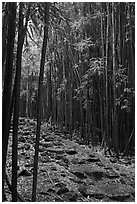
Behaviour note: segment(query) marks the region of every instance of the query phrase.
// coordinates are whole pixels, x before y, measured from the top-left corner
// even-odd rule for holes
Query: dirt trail
[[[89,148],[84,145],[79,145],[75,140],[71,140],[69,134],[65,134],[57,129],[47,128],[47,124],[43,123],[41,132],[41,136],[39,150],[39,165],[38,176],[37,197],[37,201],[42,202],[85,202],[83,201],[92,202],[112,202],[116,201],[133,202],[135,201],[135,165],[134,158],[127,159],[121,157],[119,160],[114,157],[104,156],[103,151],[93,148]],[[32,183],[34,148],[35,134],[36,122],[33,120],[20,119],[18,153],[19,157],[18,186],[18,192],[23,196],[26,201],[31,201]],[[10,137],[7,168],[10,176],[11,174],[11,139]],[[11,196],[7,188],[7,198],[10,202]]]

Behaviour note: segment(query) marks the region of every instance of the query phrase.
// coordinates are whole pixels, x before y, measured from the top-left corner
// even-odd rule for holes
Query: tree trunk
[[[113,137],[114,147],[116,152],[118,155],[118,142],[117,127],[117,120],[116,105],[116,71],[115,56],[115,28],[114,13],[114,4],[112,1],[112,47],[113,63],[113,135],[112,139]]]
[[[9,16],[8,11],[9,3],[6,3],[5,8],[5,12],[2,19],[2,86],[3,88],[4,78],[5,65],[6,55],[7,40],[8,30],[8,22]]]
[[[105,106],[104,106],[105,104],[103,98],[105,97],[105,93],[103,91],[101,96],[101,88],[104,87],[105,81],[105,76],[103,79],[103,83],[101,87],[101,81],[100,84],[100,89],[99,93],[100,97],[99,95],[100,103],[100,114],[101,124],[101,128],[102,134],[101,132],[102,136],[102,146],[104,142],[105,143],[106,143],[105,138],[106,138],[105,135],[103,124],[104,124],[103,122],[104,112]],[[104,39],[103,24],[103,19],[102,12],[103,8],[102,10],[103,5],[102,4],[104,3],[101,3],[101,35],[102,49],[101,48],[102,52],[102,57],[104,70],[104,74],[106,77],[105,69],[106,71],[105,66],[105,61],[104,56],[105,58],[104,54],[105,52],[104,45]],[[107,134],[107,129],[106,131],[106,136]],[[106,109],[107,111],[107,106]]]
[[[135,50],[133,41],[133,37],[131,36],[133,36],[132,31],[132,13],[131,6],[129,3],[129,10],[130,18],[129,16],[130,31],[130,51],[131,57],[130,55],[131,60],[130,69],[131,70],[129,74],[129,80],[131,84],[131,85],[134,89],[135,85],[135,53],[134,49]]]
[[[28,19],[29,17],[30,7],[28,8],[26,18],[25,26],[24,28],[23,21],[24,20],[23,13],[23,3],[20,3],[19,8],[19,22],[18,35],[18,39],[17,56],[16,67],[15,86],[15,100],[13,118],[13,134],[12,153],[12,202],[17,202],[17,154],[18,136],[18,127],[19,111],[20,93],[21,72],[22,54],[23,45],[27,27]]]
[[[105,99],[106,103],[105,114],[105,119],[106,117],[105,122],[105,131],[106,129],[105,134],[106,132],[105,139],[105,143],[108,143],[109,137],[108,139],[109,134],[108,129],[108,44],[109,38],[108,40],[109,34],[109,3],[106,3],[107,9],[107,22],[106,37],[106,56],[105,71],[105,77],[106,81],[105,86],[106,87],[105,92],[106,94]]]
[[[11,96],[12,79],[13,61],[13,57],[14,43],[15,33],[16,9],[16,3],[8,3],[9,5],[9,16],[8,29],[7,46],[6,61],[4,79],[3,95],[2,102],[2,191],[3,189],[2,195],[2,199],[4,202],[4,186],[5,172],[6,160],[8,144],[9,133],[10,123],[10,114]]]
[[[38,95],[37,112],[37,122],[36,139],[35,149],[34,164],[33,181],[32,198],[32,202],[35,202],[36,200],[36,193],[37,181],[38,163],[39,144],[40,133],[41,121],[41,111],[42,105],[41,107],[42,95],[43,77],[44,73],[45,55],[47,46],[48,34],[49,15],[49,11],[50,3],[46,2],[48,3],[45,3],[45,9],[44,24],[45,22],[44,30],[44,34],[42,50],[41,58],[40,71],[39,80]]]

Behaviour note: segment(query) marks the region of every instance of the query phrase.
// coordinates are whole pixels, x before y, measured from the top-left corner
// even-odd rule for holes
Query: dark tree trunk
[[[10,118],[10,114],[11,96],[12,79],[13,61],[13,53],[14,47],[15,29],[16,11],[16,3],[8,3],[9,5],[9,18],[8,27],[7,46],[6,61],[4,79],[3,97],[2,100],[2,186],[3,194],[2,192],[3,197],[2,199],[4,202],[4,188],[5,170],[6,161],[8,142],[9,134]]]
[[[19,8],[19,20],[18,37],[18,41],[16,66],[15,86],[15,100],[14,104],[13,123],[13,132],[12,151],[12,202],[17,202],[17,155],[18,137],[18,127],[19,111],[20,93],[21,72],[22,55],[22,51],[24,42],[25,35],[27,27],[28,19],[29,17],[30,7],[29,7],[27,12],[26,19],[25,27],[24,28],[23,21],[24,20],[23,13],[23,3],[20,3]]]
[[[114,3],[112,3],[112,47],[113,63],[113,136],[112,138],[114,143],[114,147],[117,154],[118,154],[118,142],[117,127],[117,120],[116,105],[116,64],[115,59],[116,61],[115,48],[115,28],[114,13]]]
[[[45,55],[47,46],[48,34],[49,15],[49,11],[50,3],[45,3],[45,14],[44,21],[45,25],[44,30],[44,34],[42,50],[41,60],[40,69],[39,81],[38,94],[37,112],[37,123],[36,138],[35,153],[34,160],[34,164],[33,181],[32,199],[32,202],[35,202],[36,200],[36,194],[37,180],[38,162],[39,145],[40,131],[41,123],[41,119],[42,99],[42,95],[43,77],[44,73]]]

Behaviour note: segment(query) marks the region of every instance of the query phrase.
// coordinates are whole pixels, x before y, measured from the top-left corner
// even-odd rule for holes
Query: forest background
[[[75,131],[80,135],[80,139],[88,145],[99,145],[104,148],[114,149],[118,157],[119,152],[130,153],[134,152],[135,144],[135,2],[111,2],[113,3],[85,2],[51,3],[47,14],[43,3],[31,3],[19,3],[16,11],[16,4],[9,4],[3,3],[2,34],[2,77],[3,101],[2,107],[3,135],[4,163],[5,163],[9,130],[12,113],[13,113],[13,131],[15,135],[13,137],[14,147],[17,147],[18,117],[37,118],[37,135],[40,130],[40,124],[41,120],[52,121],[53,126],[59,125],[71,134],[72,138]],[[11,22],[6,16],[12,15]],[[13,154],[16,154],[17,148]]]

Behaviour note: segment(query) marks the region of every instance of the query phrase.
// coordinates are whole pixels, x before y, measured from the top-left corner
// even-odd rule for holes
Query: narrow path
[[[70,134],[65,134],[57,129],[55,130],[51,127],[47,127],[47,123],[43,123],[42,127],[39,151],[39,167],[38,176],[37,197],[37,201],[42,202],[85,202],[83,201],[92,202],[112,202],[118,201],[131,202],[135,202],[135,164],[133,158],[129,160],[121,157],[118,161],[115,157],[104,156],[103,151],[96,148],[89,148],[84,145],[80,145],[74,140],[68,139]],[[20,119],[19,140],[19,146],[18,150],[19,158],[19,164],[18,191],[27,201],[31,201],[32,183],[34,148],[35,134],[36,122],[33,120]],[[11,139],[8,146],[10,146],[8,156],[8,170],[10,175],[11,163]],[[9,199],[10,201],[10,194]]]

